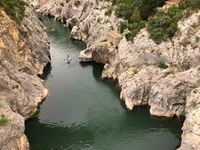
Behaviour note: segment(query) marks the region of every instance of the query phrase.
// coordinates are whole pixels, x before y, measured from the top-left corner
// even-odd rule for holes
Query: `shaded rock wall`
[[[24,134],[25,126],[25,120],[29,118],[37,112],[37,107],[48,94],[48,90],[43,86],[43,81],[37,76],[42,74],[44,68],[50,61],[49,44],[47,35],[44,31],[43,25],[42,25],[34,11],[30,7],[26,7],[25,16],[20,24],[16,24],[0,7],[0,123],[2,120],[2,116],[4,119],[4,123],[0,125],[0,150],[25,150],[29,149],[29,144],[27,139]]]

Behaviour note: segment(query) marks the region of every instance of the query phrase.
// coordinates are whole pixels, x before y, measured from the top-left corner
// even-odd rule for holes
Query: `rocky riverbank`
[[[80,61],[93,61],[105,64],[102,76],[104,78],[110,78],[117,79],[121,88],[121,98],[125,103],[128,109],[132,110],[135,106],[144,105],[150,105],[150,112],[152,115],[169,117],[178,116],[185,116],[186,118],[183,128],[182,142],[180,150],[195,150],[200,149],[200,121],[198,117],[200,106],[198,97],[200,96],[199,92],[200,70],[200,60],[199,56],[200,50],[200,11],[195,12],[190,16],[179,21],[178,25],[179,31],[173,38],[160,44],[156,44],[150,37],[148,32],[144,27],[132,41],[127,41],[124,35],[120,34],[118,31],[118,23],[121,21],[113,13],[109,16],[105,16],[106,8],[112,4],[108,1],[82,0],[72,0],[68,1],[62,0],[30,0],[30,3],[36,7],[38,12],[42,15],[49,15],[53,16],[68,26],[73,27],[71,33],[72,38],[86,42],[87,48],[80,53]]]
[[[25,150],[29,149],[29,144],[27,139],[24,133],[25,127],[25,120],[31,117],[37,112],[39,103],[40,103],[44,100],[48,93],[48,91],[43,85],[43,81],[37,76],[42,74],[44,67],[50,63],[50,59],[49,46],[48,38],[43,26],[35,13],[32,8],[26,6],[25,15],[22,21],[18,24],[9,17],[6,13],[3,8],[0,8],[0,76],[0,150]]]

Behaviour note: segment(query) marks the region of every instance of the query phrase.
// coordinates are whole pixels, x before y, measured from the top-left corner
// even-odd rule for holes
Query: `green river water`
[[[46,17],[43,21],[47,27],[51,45],[52,68],[46,79],[46,86],[49,90],[49,96],[41,106],[40,111],[35,118],[28,120],[26,124],[26,134],[28,137],[30,144],[31,150],[174,150],[180,145],[180,141],[182,121],[174,119],[161,118],[150,116],[148,108],[137,108],[132,111],[128,111],[120,100],[119,97],[119,90],[114,82],[110,80],[103,80],[100,78],[103,67],[102,65],[93,63],[87,64],[80,64],[78,60],[79,52],[84,48],[84,44],[82,42],[70,40],[69,33],[71,32],[60,23]],[[68,53],[72,58],[71,64],[67,64],[63,61]]]

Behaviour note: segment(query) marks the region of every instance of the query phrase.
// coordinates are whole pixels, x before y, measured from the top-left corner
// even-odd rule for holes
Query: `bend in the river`
[[[137,108],[132,111],[128,111],[119,100],[119,90],[116,86],[115,83],[109,80],[102,80],[101,77],[102,65],[93,63],[87,64],[80,64],[78,58],[79,52],[84,48],[84,44],[78,41],[74,41],[69,38],[70,31],[59,23],[53,20],[45,17],[44,22],[47,27],[51,45],[52,68],[49,74],[46,78],[46,85],[49,90],[49,95],[48,97],[41,107],[37,117],[32,119],[27,122],[26,131],[31,147],[31,150],[174,150],[180,145],[180,139],[182,122],[177,119],[158,118],[150,116],[149,112],[147,108]],[[64,60],[68,53],[72,58],[72,62],[70,64],[66,64]]]

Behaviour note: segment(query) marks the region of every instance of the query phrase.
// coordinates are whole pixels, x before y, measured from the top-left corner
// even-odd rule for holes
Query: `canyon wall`
[[[31,117],[37,112],[39,103],[40,103],[44,100],[48,93],[48,90],[44,87],[43,82],[38,76],[42,74],[45,66],[47,66],[50,62],[49,44],[47,35],[42,24],[38,19],[38,17],[31,7],[26,6],[25,15],[22,21],[18,24],[9,17],[5,12],[3,8],[0,8],[0,150],[29,150],[29,144],[27,139],[24,133],[25,127],[25,120]]]

